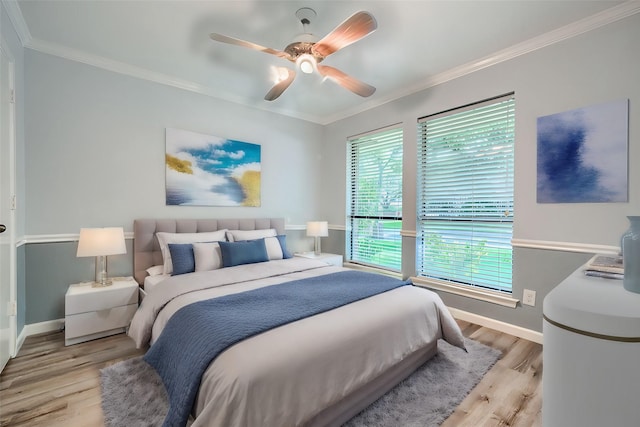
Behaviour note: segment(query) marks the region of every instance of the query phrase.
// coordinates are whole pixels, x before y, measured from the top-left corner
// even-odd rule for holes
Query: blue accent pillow
[[[172,244],[168,244],[173,266],[172,276],[193,272],[195,271],[195,259],[192,244]]]
[[[277,235],[276,237],[278,240],[280,244],[282,251],[283,255],[283,259],[288,259],[293,257],[293,256],[288,250],[286,246],[286,235]]]
[[[223,267],[229,267],[239,265],[269,261],[269,260],[264,239],[233,242],[226,242],[222,241],[218,242],[221,250],[223,263]]]

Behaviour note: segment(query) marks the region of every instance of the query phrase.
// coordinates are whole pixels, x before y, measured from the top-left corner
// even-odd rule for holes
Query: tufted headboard
[[[163,260],[158,241],[155,235],[156,232],[187,233],[216,231],[221,229],[238,230],[253,230],[274,228],[278,234],[284,234],[284,218],[248,218],[245,219],[134,219],[134,240],[133,244],[134,260],[134,276],[137,282],[142,285],[147,274],[146,269],[155,265],[163,265]]]

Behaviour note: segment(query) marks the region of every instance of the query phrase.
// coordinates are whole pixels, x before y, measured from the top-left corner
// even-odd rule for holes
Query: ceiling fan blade
[[[287,68],[282,68],[288,72],[287,77],[280,81],[275,85],[271,89],[266,95],[264,99],[268,101],[272,101],[278,98],[291,84],[296,76],[296,72]]]
[[[376,88],[356,79],[333,67],[321,65],[317,66],[319,74],[332,79],[345,88],[360,96],[365,97],[371,96],[375,92]]]
[[[350,17],[323,38],[312,47],[313,52],[325,57],[357,41],[372,32],[377,28],[377,23],[374,17],[366,11],[360,11]]]
[[[251,49],[260,51],[265,53],[270,54],[286,59],[291,60],[290,55],[285,52],[278,50],[266,47],[250,42],[231,37],[216,33],[211,33],[210,36],[211,39],[216,41],[239,46],[246,47]]]

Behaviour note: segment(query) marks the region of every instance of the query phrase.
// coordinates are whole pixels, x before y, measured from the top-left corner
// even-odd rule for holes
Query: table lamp
[[[126,248],[124,236],[124,232],[122,227],[112,227],[108,228],[81,228],[77,252],[77,257],[85,257],[96,256],[95,271],[95,281],[92,286],[97,287],[108,286],[113,283],[108,279],[107,268],[107,255],[126,254]]]
[[[328,236],[328,221],[311,221],[307,223],[307,236],[313,237],[315,238],[314,249],[314,253],[317,257],[321,252],[321,246],[320,237],[324,237]]]

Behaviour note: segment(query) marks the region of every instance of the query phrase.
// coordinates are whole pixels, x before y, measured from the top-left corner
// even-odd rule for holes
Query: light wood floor
[[[141,354],[130,339],[123,334],[68,347],[64,347],[64,335],[61,331],[33,336],[27,338],[17,357],[9,362],[0,376],[0,426],[18,426],[79,427],[102,426],[103,418],[100,403],[99,370],[106,366]],[[464,335],[502,351],[503,356],[442,426],[447,427],[489,427],[498,426],[521,427],[541,427],[542,386],[542,346],[537,344],[486,328],[460,321]]]

